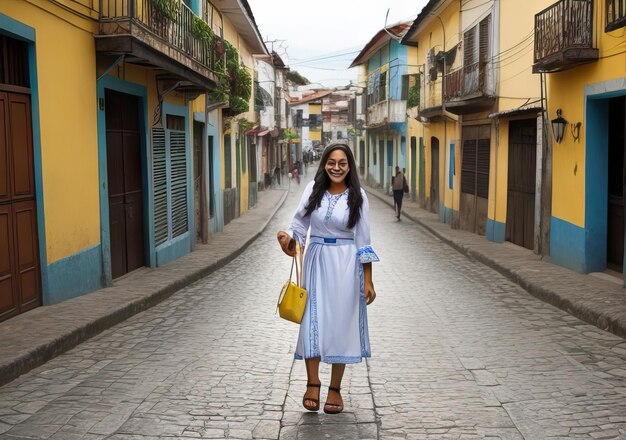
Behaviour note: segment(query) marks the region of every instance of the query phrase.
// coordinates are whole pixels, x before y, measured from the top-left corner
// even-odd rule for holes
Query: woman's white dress
[[[304,250],[310,228],[303,266],[303,284],[308,293],[307,304],[301,324],[295,355],[296,359],[320,357],[323,363],[358,363],[365,357],[371,357],[368,328],[362,264],[380,260],[371,245],[368,211],[368,201],[365,191],[361,190],[363,201],[360,221],[351,229],[347,228],[349,209],[347,203],[349,189],[338,195],[324,194],[320,207],[309,216],[304,217],[305,207],[311,194],[314,182],[310,182],[306,187],[290,228],[293,236]]]

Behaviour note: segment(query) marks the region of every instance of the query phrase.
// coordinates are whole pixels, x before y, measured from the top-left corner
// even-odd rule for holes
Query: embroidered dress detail
[[[290,228],[294,238],[300,242],[308,241],[303,264],[303,283],[309,294],[299,333],[294,355],[295,359],[317,358],[326,363],[357,363],[371,355],[364,290],[363,262],[378,261],[379,259],[371,245],[368,214],[368,202],[366,193],[362,189],[363,202],[360,221],[351,230],[347,226],[349,214],[347,191],[336,195],[326,192],[319,207],[308,216],[304,215],[313,186],[312,182],[306,187]]]
[[[311,352],[310,357],[320,357],[319,346],[318,321],[317,312],[317,305],[316,296],[314,291],[310,298],[311,317],[311,321],[310,342]]]
[[[327,191],[326,190],[325,196],[328,198],[329,202],[327,209],[326,215],[324,220],[329,221],[336,206],[340,198],[345,194],[347,194],[348,190],[347,188],[346,190],[341,193],[335,195],[331,194]]]
[[[362,247],[357,250],[357,257],[360,263],[364,264],[365,263],[376,262],[380,261],[379,257],[370,245]]]

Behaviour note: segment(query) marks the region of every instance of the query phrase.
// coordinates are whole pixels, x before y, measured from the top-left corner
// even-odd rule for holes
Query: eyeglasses
[[[347,168],[349,165],[347,161],[342,161],[338,162],[338,163],[332,160],[328,160],[326,164],[327,167],[332,167],[333,169],[336,165],[337,166],[340,168]]]

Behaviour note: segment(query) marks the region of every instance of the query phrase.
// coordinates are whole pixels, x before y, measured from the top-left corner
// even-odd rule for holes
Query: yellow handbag
[[[278,300],[277,307],[280,317],[298,324],[301,322],[305,309],[307,298],[307,290],[299,286],[300,282],[300,271],[297,262],[299,254],[293,257],[291,270],[289,278],[282,288]],[[296,265],[296,283],[292,282],[292,278],[294,265]]]

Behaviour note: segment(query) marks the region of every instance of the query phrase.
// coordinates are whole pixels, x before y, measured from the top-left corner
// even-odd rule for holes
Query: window
[[[378,86],[379,86],[378,101],[379,102],[387,100],[386,95],[387,80],[386,82],[387,75],[387,72],[384,72],[380,74],[380,78]]]
[[[488,198],[489,186],[490,139],[490,125],[483,125],[463,127],[461,176],[461,192],[474,195],[483,198]]]
[[[223,22],[221,14],[212,4],[211,2],[207,0],[205,4],[205,8],[204,15],[205,21],[211,28],[215,34],[221,38],[223,38]]]
[[[420,90],[420,74],[410,74],[408,75],[403,75],[402,80],[402,92],[401,99],[407,101],[407,108],[411,108],[419,106]]]
[[[371,74],[368,83],[368,88],[367,105],[371,106],[387,99],[387,72],[381,72],[378,70]]]
[[[185,118],[181,116],[168,115],[166,117],[166,129],[153,127],[152,135],[153,157],[153,166],[155,241],[157,246],[183,234],[188,231],[188,215],[187,192],[188,187]]]
[[[463,87],[463,93],[467,94],[479,91],[484,91],[486,69],[485,67],[490,58],[490,39],[491,15],[488,15],[477,25],[468,30],[464,33],[463,46],[464,50],[463,59],[463,70],[464,74]]]
[[[299,128],[301,128],[303,125],[303,110],[296,110],[295,117],[293,123],[294,127]]]

